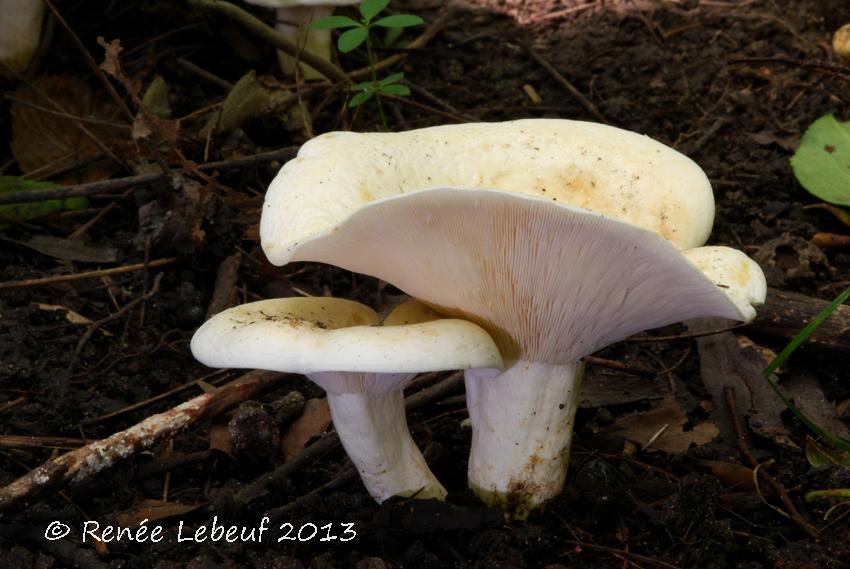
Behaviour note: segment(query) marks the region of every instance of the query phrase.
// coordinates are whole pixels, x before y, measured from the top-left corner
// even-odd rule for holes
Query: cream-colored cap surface
[[[286,164],[272,183],[265,198],[260,229],[263,249],[272,263],[282,265],[293,259],[299,244],[330,233],[359,208],[374,201],[430,187],[487,188],[513,192],[556,203],[588,209],[659,234],[681,250],[704,244],[713,223],[714,203],[710,185],[703,171],[689,158],[647,136],[596,123],[554,119],[527,119],[500,123],[479,123],[433,127],[399,133],[367,133],[333,132],[316,137],[302,146],[297,157]]]
[[[332,298],[315,297],[264,300],[235,307],[219,313],[202,325],[192,338],[191,349],[196,359],[209,366],[263,369],[306,374],[325,372],[410,373],[475,368],[502,368],[501,357],[495,343],[485,331],[473,323],[454,319],[443,319],[405,325],[379,326],[377,315],[369,308],[356,302]]]

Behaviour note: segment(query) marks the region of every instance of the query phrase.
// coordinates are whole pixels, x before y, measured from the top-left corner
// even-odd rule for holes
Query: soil
[[[810,468],[803,450],[808,432],[788,413],[784,417],[792,445],[747,432],[758,460],[785,489],[802,517],[821,531],[817,540],[778,511],[787,508],[768,488],[734,484],[707,461],[750,466],[731,440],[719,440],[672,455],[599,434],[618,418],[654,406],[650,400],[587,406],[580,411],[566,490],[526,521],[506,524],[465,489],[470,433],[460,392],[420,408],[409,416],[412,432],[450,496],[446,504],[395,499],[378,507],[355,476],[342,476],[349,464],[339,444],[314,457],[259,500],[238,504],[227,498],[283,463],[277,442],[310,398],[321,397],[321,390],[295,376],[214,420],[199,424],[95,477],[0,520],[0,567],[313,568],[589,568],[834,569],[850,567],[850,527],[847,501],[803,501],[806,491],[850,486],[847,467]],[[770,285],[829,300],[850,284],[850,250],[819,250],[809,241],[816,232],[847,233],[847,228],[825,210],[804,208],[816,201],[795,182],[788,159],[809,123],[827,113],[850,119],[850,71],[831,58],[830,33],[850,19],[850,4],[842,0],[642,1],[469,0],[425,47],[411,51],[399,68],[416,87],[409,101],[385,102],[389,131],[454,122],[458,115],[487,122],[532,117],[600,119],[531,55],[528,46],[561,73],[613,125],[646,134],[689,155],[706,171],[715,189],[717,212],[712,241],[771,257]],[[0,232],[0,283],[178,257],[177,263],[107,277],[0,290],[0,484],[5,484],[79,443],[11,444],[9,435],[98,440],[201,393],[195,384],[137,409],[126,408],[199,379],[216,385],[238,373],[216,373],[192,360],[187,343],[206,315],[221,262],[235,253],[242,255],[233,291],[240,302],[301,292],[375,301],[378,282],[329,267],[305,263],[278,269],[265,262],[255,234],[262,194],[281,162],[220,171],[214,181],[197,175],[129,188],[124,194],[91,197],[87,209],[9,224]],[[184,116],[221,101],[227,91],[177,62],[182,57],[231,84],[253,68],[273,90],[283,88],[273,50],[225,19],[174,2],[102,3],[60,1],[55,4],[98,62],[104,56],[96,38],[121,39],[124,72],[146,85],[158,74],[169,84],[173,117]],[[304,143],[303,126],[266,115],[227,134],[203,137],[200,123],[185,119],[177,142],[168,148],[128,139],[110,145],[125,164],[164,159],[174,168],[185,164],[175,151],[200,164]],[[707,396],[693,339],[648,343],[623,342],[599,355],[638,367],[675,370],[663,376],[691,421],[699,422],[724,404]],[[62,75],[91,88],[102,115],[127,123],[62,27],[54,23],[50,47],[31,76]],[[374,104],[346,111],[341,90],[321,89],[304,100],[313,113],[313,134],[334,130],[384,130]],[[261,543],[176,540],[204,523],[257,527],[266,511],[290,504],[283,518],[296,537],[331,523],[311,540],[278,540],[285,532],[274,528]],[[850,399],[847,355],[803,349],[782,378],[809,373],[831,407]],[[87,519],[113,525],[120,514],[164,526],[168,538],[159,543],[115,541],[95,546],[80,533]],[[94,219],[83,240],[94,248],[115,250],[113,263],[58,259],[24,245],[34,236],[65,237]],[[101,156],[52,177],[62,183],[129,175]],[[7,175],[21,174],[10,150],[15,143],[9,101],[0,106],[0,161]],[[67,309],[99,322],[148,292],[160,273],[159,291],[83,338],[89,325],[69,322]],[[433,22],[443,3],[412,0],[391,5]],[[55,519],[73,528],[66,539],[48,541],[43,532]],[[365,59],[357,52],[340,57],[343,69],[361,68]],[[187,458],[169,471],[150,467],[170,455]],[[167,500],[171,515],[157,520],[154,505],[144,500]],[[778,351],[784,344],[742,331],[761,345]],[[322,541],[322,531],[345,537],[357,533],[351,541]],[[622,371],[605,370],[624,381],[635,378]]]

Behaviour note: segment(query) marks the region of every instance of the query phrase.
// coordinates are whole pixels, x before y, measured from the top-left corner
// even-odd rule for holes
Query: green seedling
[[[408,87],[399,83],[405,77],[402,72],[395,73],[381,80],[378,80],[374,50],[376,45],[388,46],[395,42],[404,28],[424,24],[423,20],[417,16],[408,14],[397,14],[374,19],[389,5],[389,0],[363,0],[359,5],[360,21],[344,16],[332,16],[318,20],[309,25],[314,29],[347,29],[339,35],[337,45],[340,52],[347,53],[365,44],[369,64],[371,71],[371,81],[355,84],[350,88],[354,94],[348,104],[349,107],[356,107],[375,97],[378,103],[382,121],[386,124],[380,99],[380,95],[410,96],[410,91]],[[381,40],[375,35],[376,28],[387,29],[387,36]]]
[[[838,122],[833,115],[826,115],[816,120],[804,133],[800,146],[791,159],[791,165],[798,181],[806,190],[823,201],[842,206],[850,206],[850,122]]]

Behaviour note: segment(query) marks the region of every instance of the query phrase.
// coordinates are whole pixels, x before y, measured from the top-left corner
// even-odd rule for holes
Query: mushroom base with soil
[[[508,517],[518,519],[526,518],[530,511],[561,492],[565,482],[574,422],[584,365],[582,361],[560,365],[519,360],[495,379],[483,377],[475,370],[465,371],[467,403],[473,428],[469,470],[469,486],[486,504],[502,508]]]

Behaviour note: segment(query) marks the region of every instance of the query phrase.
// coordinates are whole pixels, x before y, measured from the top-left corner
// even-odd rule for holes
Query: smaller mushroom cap
[[[740,320],[744,322],[752,321],[757,316],[753,304],[760,304],[764,302],[767,294],[767,284],[764,274],[758,264],[740,251],[732,248],[719,246],[704,246],[684,251],[683,255],[690,261],[710,280],[718,287],[735,306],[740,313]]]
[[[192,338],[191,349],[196,359],[212,367],[237,367],[263,369],[306,374],[325,372],[410,373],[475,368],[502,368],[502,360],[495,343],[483,329],[473,323],[456,319],[441,319],[401,325],[378,326],[378,316],[373,310],[359,303],[342,299],[315,297],[264,300],[235,307],[218,314],[202,325]],[[408,320],[417,309],[421,314],[424,309],[406,308]]]

